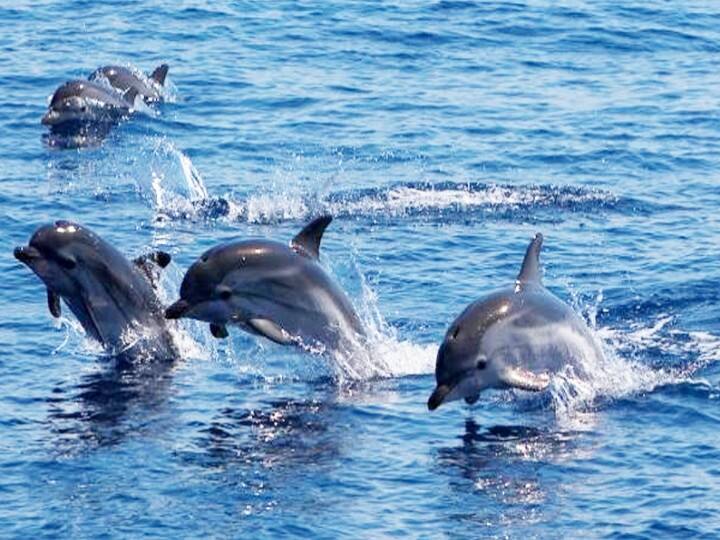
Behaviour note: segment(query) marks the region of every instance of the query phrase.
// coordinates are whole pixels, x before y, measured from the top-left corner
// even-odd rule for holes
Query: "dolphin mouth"
[[[432,411],[436,409],[443,403],[445,399],[448,395],[453,390],[453,386],[442,384],[437,386],[433,392],[428,400],[427,405],[429,410]]]
[[[60,115],[56,111],[50,110],[42,116],[41,122],[43,125],[50,126],[55,124],[58,122]]]
[[[190,303],[183,299],[180,299],[168,307],[165,311],[165,319],[177,319],[182,318],[185,314],[191,307]]]
[[[42,254],[35,247],[31,246],[19,246],[14,249],[14,257],[21,262],[25,264],[30,264],[34,261],[42,257]]]

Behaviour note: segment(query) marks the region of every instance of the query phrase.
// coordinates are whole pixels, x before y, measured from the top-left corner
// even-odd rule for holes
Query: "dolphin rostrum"
[[[450,326],[438,351],[435,372],[437,386],[428,401],[428,409],[433,410],[445,402],[462,399],[471,404],[476,402],[481,391],[488,388],[514,388],[535,392],[544,390],[550,382],[550,375],[569,365],[581,372],[584,366],[603,357],[585,322],[568,306],[546,289],[542,283],[539,260],[543,237],[538,233],[528,247],[520,272],[512,286],[492,293],[470,304]]]
[[[228,337],[227,324],[236,324],[248,332],[265,337],[277,343],[301,345],[307,348],[319,345],[327,350],[346,346],[364,334],[364,329],[350,301],[342,289],[335,284],[319,264],[319,250],[322,234],[333,218],[326,215],[313,220],[288,244],[265,240],[248,240],[226,243],[208,250],[189,268],[182,282],[179,300],[166,309],[166,318],[173,319],[186,317],[209,322],[212,334],[218,338]]]
[[[89,77],[89,81],[101,82],[105,80],[114,88],[124,95],[127,95],[131,91],[138,95],[147,103],[162,101],[163,97],[162,91],[169,68],[167,64],[162,64],[155,69],[149,77],[148,77],[127,67],[114,65],[103,66],[94,71]]]
[[[176,352],[163,315],[163,309],[155,288],[160,270],[170,263],[170,255],[160,251],[143,256],[131,262],[110,244],[82,225],[65,220],[39,227],[32,236],[27,246],[17,247],[14,252],[15,257],[29,267],[46,285],[49,312],[55,317],[61,317],[61,298],[80,322],[88,335],[102,344],[111,355],[132,350],[157,358],[171,359],[176,357]]]

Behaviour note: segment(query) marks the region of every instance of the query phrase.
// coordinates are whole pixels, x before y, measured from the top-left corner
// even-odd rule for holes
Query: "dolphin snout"
[[[44,125],[52,125],[56,123],[59,116],[57,112],[53,110],[50,110],[42,117],[41,122]]]
[[[442,384],[444,385],[438,385],[430,397],[427,404],[429,410],[432,411],[439,407],[443,402],[446,396],[451,392],[452,388],[450,386]]]
[[[191,306],[186,300],[180,299],[174,303],[165,310],[165,319],[178,319],[182,317],[188,311]]]
[[[35,259],[40,258],[40,252],[35,248],[31,246],[19,246],[14,249],[14,255],[16,259],[23,263],[28,264]]]

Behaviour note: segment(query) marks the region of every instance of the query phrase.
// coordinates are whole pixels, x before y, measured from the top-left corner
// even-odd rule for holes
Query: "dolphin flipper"
[[[544,236],[540,233],[537,233],[529,245],[519,273],[516,280],[519,283],[534,283],[541,284],[540,265],[539,258]]]
[[[141,270],[143,274],[154,288],[157,288],[159,279],[159,270],[165,268],[171,261],[171,255],[166,252],[158,250],[153,252],[142,255],[133,260],[133,263]]]
[[[60,298],[58,294],[54,292],[47,288],[47,297],[48,307],[50,312],[53,317],[58,318],[61,316],[61,307]]]
[[[548,386],[550,382],[550,378],[546,373],[537,374],[521,368],[515,367],[507,367],[501,371],[498,375],[499,380],[507,386],[513,388],[534,392],[539,392],[545,390]]]
[[[130,108],[134,108],[135,100],[139,94],[138,89],[134,87],[130,87],[124,92],[123,97],[127,102],[130,106]]]
[[[164,86],[165,81],[169,68],[168,64],[162,64],[155,69],[150,76],[151,80],[152,79],[162,86]]]
[[[284,345],[291,344],[292,342],[291,336],[279,326],[271,320],[255,318],[247,321],[248,326],[256,333],[265,337],[276,343]]]
[[[148,261],[153,263],[161,268],[165,268],[170,263],[172,259],[171,255],[163,251],[159,250],[157,251],[151,252],[138,257],[134,260],[135,264],[139,266],[147,263]]]
[[[227,329],[225,325],[216,324],[211,322],[210,327],[211,334],[218,339],[222,339],[227,338],[229,334]]]
[[[328,215],[324,215],[317,218],[304,227],[291,241],[291,247],[297,252],[315,259],[319,259],[319,249],[323,233],[332,220],[332,216]]]

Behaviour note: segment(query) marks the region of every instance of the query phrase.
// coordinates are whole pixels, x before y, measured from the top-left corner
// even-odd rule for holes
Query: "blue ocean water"
[[[9,538],[274,537],[560,538],[713,538],[720,535],[720,291],[720,91],[720,11],[716,2],[629,1],[499,2],[445,1],[359,2],[111,2],[22,0],[0,7],[0,206],[3,218],[0,302],[0,536]],[[345,288],[372,332],[371,362],[353,370],[234,331],[231,340],[215,341],[204,326],[187,323],[179,334],[183,356],[174,366],[117,370],[69,314],[56,323],[48,313],[43,285],[11,255],[40,224],[60,218],[83,222],[131,257],[150,249],[167,249],[175,258],[162,283],[166,302],[175,299],[183,270],[208,247],[230,239],[260,237],[287,240],[311,217],[327,210],[336,216],[323,241],[322,263]],[[545,283],[586,318],[607,356],[588,382],[565,380],[540,400],[509,392],[488,392],[472,407],[457,402],[428,413],[436,349],[449,323],[469,302],[515,278],[526,243],[537,230],[545,234]],[[99,147],[63,150],[47,146],[40,120],[52,91],[67,79],[86,76],[100,65],[120,62],[148,72],[163,61],[170,65],[168,100],[119,125]]]

